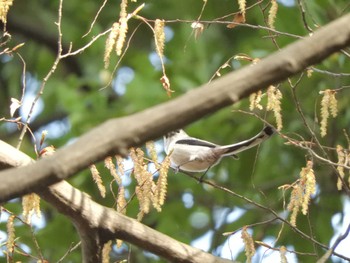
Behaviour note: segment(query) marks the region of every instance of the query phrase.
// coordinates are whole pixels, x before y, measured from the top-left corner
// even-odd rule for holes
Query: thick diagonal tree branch
[[[112,209],[103,206],[95,202],[87,195],[75,188],[65,181],[62,181],[47,188],[42,189],[38,194],[44,199],[51,204],[60,212],[70,218],[78,230],[82,244],[83,256],[83,262],[88,263],[92,263],[101,262],[101,255],[103,246],[108,240],[121,239],[163,257],[172,262],[214,262],[223,263],[232,261],[216,257],[210,254],[173,239],[133,219],[123,215]],[[12,147],[4,142],[0,140],[0,170],[6,169],[10,167],[15,167],[27,165],[34,162],[30,157]]]
[[[127,117],[109,120],[82,136],[74,143],[57,151],[54,155],[29,166],[25,168],[11,169],[0,173],[0,202],[31,192],[36,192],[45,187],[75,174],[89,165],[106,157],[113,154],[124,154],[129,147],[139,145],[151,139],[157,138],[166,132],[183,126],[219,109],[237,102],[251,93],[283,80],[303,70],[308,66],[318,63],[328,56],[350,44],[350,13],[330,23],[317,31],[311,36],[306,37],[269,56],[253,66],[245,67],[235,72],[226,75],[211,83],[191,91],[184,95],[170,101]]]

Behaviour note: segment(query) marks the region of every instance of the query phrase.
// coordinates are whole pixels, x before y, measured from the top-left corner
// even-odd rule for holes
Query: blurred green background
[[[44,128],[49,131],[46,143],[60,148],[107,119],[129,115],[166,101],[208,82],[219,68],[228,60],[230,67],[220,70],[221,75],[251,63],[246,61],[229,59],[241,53],[253,58],[262,58],[297,40],[293,37],[271,33],[263,28],[240,26],[230,29],[225,24],[207,23],[201,36],[195,40],[191,25],[199,16],[204,2],[199,0],[155,0],[128,4],[129,13],[142,3],[146,5],[138,14],[148,19],[165,19],[166,23],[165,68],[173,90],[172,98],[167,96],[159,80],[162,75],[160,63],[156,53],[152,31],[140,19],[129,20],[128,39],[136,29],[125,55],[113,76],[113,69],[118,59],[113,51],[110,67],[105,70],[103,59],[106,36],[99,39],[81,53],[61,61],[56,71],[47,82],[43,93],[36,105],[30,127],[38,141]],[[243,226],[269,220],[273,215],[226,193],[201,184],[184,174],[169,172],[167,200],[160,214],[153,210],[142,219],[144,223],[180,241],[197,246],[216,255],[246,261],[239,232],[229,237],[222,236],[223,232],[235,231]],[[57,17],[58,1],[14,1],[8,15],[7,29],[11,37],[4,47],[12,47],[25,42],[18,52],[25,62],[25,81],[23,77],[24,64],[17,54],[0,56],[0,116],[9,119],[11,98],[21,99],[23,80],[26,87],[23,105],[15,117],[21,116],[25,120],[30,106],[57,54]],[[283,207],[284,197],[278,186],[293,183],[310,157],[308,151],[286,144],[282,136],[275,136],[260,147],[241,153],[238,162],[228,158],[208,172],[207,178],[255,201],[271,208],[284,217],[289,216]],[[313,71],[311,78],[304,74],[296,90],[296,95],[307,121],[314,130],[322,145],[334,147],[338,144],[348,147],[343,131],[349,132],[349,91],[345,87],[337,93],[339,115],[330,121],[327,136],[321,139],[319,134],[320,90],[350,86],[350,57],[337,52],[315,68],[322,72]],[[350,220],[348,197],[336,189],[336,177],[330,166],[315,160],[317,191],[311,202],[308,216],[298,215],[297,227],[327,246]],[[111,27],[119,19],[120,1],[108,1],[96,21],[90,34],[84,37],[103,1],[71,1],[63,2],[62,30],[64,51],[71,45],[74,51],[89,42],[93,37]],[[259,119],[235,110],[249,111],[249,101],[246,99],[186,127],[186,131],[191,135],[221,144],[233,143],[254,136],[264,126]],[[43,218],[34,223],[34,230],[44,257],[53,262],[62,257],[72,244],[79,240],[72,224],[48,204],[42,202]],[[277,221],[250,228],[253,238],[277,247],[284,245],[290,250],[321,255],[325,252],[287,227]],[[328,1],[303,1],[307,24],[314,30],[349,12],[348,0]],[[290,85],[287,81],[277,85],[283,95],[282,105],[283,125],[282,133],[295,138],[309,140],[311,136],[296,109]],[[298,2],[280,0],[275,25],[277,31],[303,36],[309,34],[305,27]],[[85,171],[68,180],[76,187],[92,196],[99,203],[111,207],[115,201],[109,190],[105,199],[100,197],[89,171]],[[236,1],[228,0],[208,1],[200,20],[213,21],[239,11]],[[122,248],[113,250],[110,257],[115,261],[130,258],[130,262],[162,262],[163,260],[129,244],[124,244]],[[270,5],[269,1],[247,1],[246,24],[265,27]],[[20,133],[15,124],[0,121],[0,138],[15,146]],[[19,241],[29,254],[37,255],[28,226],[18,225],[16,231]],[[278,253],[260,246],[252,262],[270,262],[279,257]],[[33,138],[28,133],[20,150],[35,158]],[[288,253],[289,262],[316,262],[316,257]],[[6,212],[0,218],[0,243],[5,243]],[[108,190],[111,177],[101,163],[98,167]],[[4,206],[15,213],[21,214],[20,202],[16,200]],[[139,205],[135,199],[128,207],[128,216],[136,217]],[[77,248],[63,262],[79,262],[81,253]],[[134,192],[135,182],[125,177],[125,185],[129,196]],[[161,139],[157,144],[160,156],[164,156]],[[268,112],[265,119],[274,124],[273,114]],[[337,162],[335,151],[329,151],[330,158]],[[350,258],[350,252],[343,249],[338,252]],[[105,88],[109,77],[113,78],[112,86]],[[266,111],[257,111],[258,116],[265,118]],[[295,84],[299,75],[289,80]],[[233,15],[221,20],[232,21]],[[16,260],[29,260],[18,255]],[[289,191],[284,200],[289,202]],[[335,256],[331,262],[340,262]]]

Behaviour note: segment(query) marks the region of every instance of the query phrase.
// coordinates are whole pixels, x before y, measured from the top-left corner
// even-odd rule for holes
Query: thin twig
[[[80,241],[75,245],[73,247],[73,243],[71,244],[69,248],[66,252],[57,262],[58,263],[63,262],[63,261],[65,258],[66,257],[73,251],[78,248],[81,244],[81,241]]]
[[[335,242],[331,248],[316,262],[319,263],[323,263],[327,261],[332,254],[334,254],[334,251],[336,248],[340,243],[342,241],[349,235],[350,229],[350,224],[349,224],[345,232],[337,238]]]
[[[333,77],[349,77],[350,75],[350,73],[336,73],[325,70],[322,70],[314,67],[310,67],[310,69],[316,72],[329,75]]]
[[[111,29],[109,29],[93,37],[90,42],[87,43],[87,44],[80,48],[74,51],[69,51],[65,54],[61,54],[60,56],[61,60],[62,58],[66,58],[72,56],[82,53],[86,49],[89,47],[97,40],[101,37],[105,35],[111,31]]]
[[[350,166],[344,165],[346,164],[341,164],[333,162],[326,158],[324,158],[319,155],[309,147],[303,146],[299,144],[299,145],[296,144],[298,147],[308,150],[311,155],[315,157],[321,161],[326,163],[330,165],[331,166],[335,166],[344,167],[346,169],[350,170]],[[344,181],[343,183],[345,183]]]
[[[231,13],[227,15],[217,18],[212,21],[215,21],[222,20],[230,17],[234,17],[236,15],[240,13],[240,11],[232,13]],[[245,8],[246,12],[247,11],[250,9],[251,9],[256,6],[263,2],[265,0],[260,0],[255,3]]]
[[[241,23],[230,21],[209,20],[202,20],[197,22],[210,25],[215,24],[230,25],[234,24],[238,26],[246,27],[254,29],[266,30],[266,31],[274,33],[278,35],[288,36],[293,38],[300,39],[304,38],[303,36],[290,33],[288,33],[276,30],[269,27],[258,25],[249,24],[245,23]],[[165,23],[176,23],[180,22],[185,23],[191,23],[196,22],[195,20],[177,19],[172,19],[168,20],[165,20]],[[152,19],[147,19],[144,17],[142,18],[149,22],[153,22],[156,20]]]
[[[306,20],[306,13],[305,9],[301,0],[296,1],[298,2],[298,5],[301,12],[302,18],[302,19],[304,26],[307,30],[307,32],[308,30],[311,34],[313,31],[309,26]]]
[[[332,247],[333,251],[336,249],[336,248],[340,243],[342,241],[349,235],[350,231],[350,223],[347,228],[344,233],[345,234],[340,235],[336,240]]]
[[[52,75],[55,71],[61,59],[62,49],[62,35],[61,28],[62,12],[63,0],[59,0],[58,17],[58,21],[56,24],[58,28],[58,50],[56,58],[50,70],[46,76],[44,78],[42,82],[39,90],[31,105],[26,121],[22,129],[20,136],[18,140],[17,149],[19,149],[23,140],[25,134],[29,126],[32,116],[34,108],[37,102],[43,93],[47,82],[48,80]]]
[[[292,225],[289,221],[284,218],[283,218],[276,212],[272,209],[268,207],[254,201],[229,189],[225,187],[208,180],[202,180],[202,182],[211,186],[215,188],[223,191],[233,196],[243,200],[250,204],[251,204],[268,212],[272,214],[273,216],[287,225],[295,232],[305,239],[310,241],[322,248],[328,250],[329,248],[328,246],[318,241],[305,233],[298,228]],[[350,261],[350,258],[335,252],[332,254],[340,258]],[[185,174],[193,178],[199,182],[201,182],[199,178],[195,175],[189,174]]]
[[[229,62],[235,58],[235,55],[232,56],[228,59],[217,69],[208,82],[209,84],[216,76],[220,76],[220,70],[226,68],[224,67],[229,66]]]
[[[22,90],[21,101],[20,99],[21,105],[22,105],[25,93],[26,87],[26,65],[25,61],[22,56],[18,53],[17,54],[18,56],[21,60],[23,65],[22,74]]]
[[[89,30],[81,37],[83,38],[87,36],[91,31],[99,16],[101,12],[105,6],[108,0],[104,0],[104,1],[98,11],[94,18],[93,22],[90,25]]]
[[[271,223],[278,219],[278,218],[274,217],[276,218],[274,218],[260,222],[255,223],[246,225],[235,230],[230,232],[226,232],[221,235],[227,236],[228,235],[232,235],[243,229],[245,227],[249,227],[249,228],[260,225]]]
[[[327,153],[322,146],[314,132],[306,120],[306,118],[302,110],[298,99],[296,93],[296,88],[297,86],[290,83],[293,99],[296,106],[296,108],[299,114],[302,119],[305,126],[308,130],[312,137],[312,139],[316,144],[321,151],[324,157],[326,158],[323,158],[310,149],[308,149],[314,156],[327,162],[331,165],[332,169],[340,180],[342,181],[343,187],[343,188],[348,196],[350,196],[350,190],[344,179],[339,174],[338,170],[336,169],[336,165],[333,165]]]
[[[310,219],[310,211],[309,211],[306,216],[307,218],[309,229],[310,236],[315,236],[313,227],[312,223]],[[316,244],[314,243],[312,243],[315,255],[317,256],[318,259],[319,257],[319,255]]]
[[[314,256],[315,258],[316,254],[314,253],[300,252],[292,250],[290,250],[286,249],[286,252],[292,253],[297,255],[306,256]],[[260,241],[254,241],[255,243],[259,245],[267,248],[274,251],[280,251],[280,248],[275,248],[269,245],[264,242]]]
[[[41,249],[38,242],[37,238],[35,236],[34,230],[31,224],[27,224],[30,228],[31,233],[33,242],[41,260],[44,261],[44,257],[41,251]]]
[[[42,255],[41,249],[35,236],[34,230],[31,224],[26,222],[19,216],[18,216],[9,210],[4,207],[1,206],[1,208],[0,212],[4,211],[10,215],[14,215],[17,220],[18,220],[24,225],[28,227],[29,227],[31,233],[32,239],[38,254],[39,254],[39,258],[37,257],[35,257],[25,252],[25,254],[28,257],[32,257],[32,258],[44,260],[43,253]],[[24,255],[21,251],[16,250],[16,252]],[[22,249],[19,245],[18,247],[16,248],[22,250]]]

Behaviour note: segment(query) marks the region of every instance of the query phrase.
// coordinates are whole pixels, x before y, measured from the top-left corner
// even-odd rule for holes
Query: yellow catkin
[[[142,220],[145,214],[144,211],[140,210],[142,211],[139,211],[138,215],[137,213],[137,219],[136,217],[137,221],[141,221],[142,221]]]
[[[117,248],[120,248],[122,246],[123,242],[123,240],[119,239],[118,240],[117,238],[116,243]]]
[[[269,11],[268,20],[268,25],[269,27],[274,29],[275,28],[274,23],[275,25],[275,21],[277,14],[278,8],[278,4],[276,0],[271,0],[271,7]]]
[[[114,23],[112,27],[108,37],[106,41],[105,47],[104,60],[104,64],[105,68],[108,68],[110,61],[110,56],[112,51],[115,46],[119,33],[120,29],[120,25],[117,21],[116,23]]]
[[[119,177],[121,177],[125,175],[124,161],[122,157],[118,155],[116,157],[115,155],[117,166],[117,170]]]
[[[246,0],[238,0],[238,3],[240,11],[242,15],[244,22],[245,20],[246,4]]]
[[[163,57],[164,53],[165,39],[164,27],[165,25],[164,20],[156,19],[154,29],[154,35],[156,48],[157,54],[160,56],[158,57]]]
[[[320,125],[321,137],[324,137],[327,133],[327,127],[329,115],[329,106],[328,108],[329,102],[329,93],[327,91],[323,92],[323,96],[321,102],[321,121]]]
[[[14,250],[15,240],[15,234],[14,221],[15,217],[16,216],[12,215],[8,218],[7,225],[7,232],[8,238],[7,236],[7,241],[6,245],[8,254],[12,254]]]
[[[146,196],[145,195],[142,187],[138,186],[136,186],[135,189],[135,193],[137,198],[139,202],[139,211],[137,216],[137,220],[140,221],[142,220],[143,216],[149,212],[150,205],[151,203],[149,199],[144,197]]]
[[[152,161],[154,164],[157,170],[158,169],[160,168],[160,164],[158,162],[158,156],[156,151],[155,144],[153,141],[150,141],[146,143],[146,147],[152,160]]]
[[[136,196],[139,202],[139,208],[140,210],[137,218],[140,220],[142,219],[143,215],[149,213],[150,209],[151,201],[153,198],[153,194],[152,190],[154,187],[153,176],[147,169],[147,165],[144,165],[144,152],[139,148],[132,148],[130,151],[130,156],[134,164],[134,176],[136,180],[137,184],[135,190]]]
[[[283,263],[288,263],[288,261],[286,255],[287,250],[285,246],[281,246],[279,252],[280,250],[280,262]]]
[[[100,176],[99,171],[98,171],[96,166],[94,164],[89,166],[90,170],[90,171],[92,175],[93,179],[97,186],[99,190],[101,196],[104,198],[106,194],[106,189],[104,185],[103,184],[102,178]]]
[[[306,74],[307,72],[307,77],[310,78],[312,77],[313,71],[312,69],[307,69]]]
[[[250,106],[249,107],[250,110],[253,111],[255,107],[255,103],[257,95],[257,93],[251,93],[249,97]]]
[[[280,131],[283,127],[282,121],[281,106],[281,101],[283,97],[281,92],[276,87],[271,85],[267,90],[267,99],[268,97],[267,103],[267,107],[266,107],[268,111],[273,111],[276,120],[277,130]]]
[[[321,121],[320,125],[321,137],[324,137],[327,133],[328,119],[330,115],[334,118],[336,117],[338,112],[337,105],[337,101],[335,97],[336,92],[329,89],[324,90],[319,93],[324,95],[323,96],[321,102]]]
[[[293,226],[296,226],[296,220],[300,207],[301,193],[301,189],[298,184],[297,186],[294,186],[292,191],[291,194],[290,202],[287,207],[288,210],[291,211],[290,222]]]
[[[143,202],[142,194],[140,186],[136,186],[135,189],[135,194],[137,198],[139,201],[139,205],[140,207],[144,205],[140,204]]]
[[[148,214],[150,210],[152,195],[152,187],[154,183],[153,184],[152,177],[153,177],[151,173],[145,171],[142,176],[143,180],[143,183],[140,187],[141,198],[138,200],[142,200],[142,202],[140,202],[140,209],[146,214]]]
[[[118,37],[116,43],[116,52],[119,57],[122,53],[122,50],[125,43],[126,37],[126,36],[128,29],[127,19],[126,17],[124,18],[120,18],[120,27]]]
[[[109,170],[111,175],[112,175],[119,186],[122,185],[122,181],[120,176],[118,174],[115,166],[113,162],[112,157],[108,157],[104,160],[105,166],[108,170]]]
[[[34,213],[39,217],[41,217],[40,204],[40,198],[37,194],[33,193],[23,196],[22,201],[22,205],[23,213],[22,211],[24,221],[29,224],[31,223],[31,218]]]
[[[13,0],[1,0],[0,3],[0,20],[4,23],[2,24],[6,24],[7,22],[7,14],[9,10],[10,6],[12,6],[13,2]]]
[[[126,10],[127,8],[128,0],[122,0],[120,6],[120,18],[126,18],[127,16],[127,10]]]
[[[128,30],[128,26],[127,21],[128,23],[127,14],[127,6],[128,2],[127,0],[123,0],[121,1],[120,10],[119,29],[119,33],[116,42],[116,52],[119,57],[122,53],[122,50],[125,42],[126,36]]]
[[[250,263],[255,253],[255,250],[254,241],[251,235],[248,233],[247,228],[248,227],[243,227],[241,234],[241,237],[244,243],[245,247],[245,253],[247,258],[246,262]]]
[[[166,156],[162,163],[159,173],[162,180],[159,186],[157,186],[161,189],[160,192],[160,196],[161,196],[160,200],[160,204],[163,205],[167,189],[167,176],[171,163],[170,159],[170,155],[169,155],[167,156]]]
[[[250,104],[249,109],[252,111],[256,108],[260,110],[264,109],[263,108],[263,107],[260,103],[260,102],[262,98],[262,92],[260,89],[258,92],[254,93],[252,93],[249,97]]]
[[[313,164],[311,161],[308,161],[306,167],[302,169],[301,176],[302,181],[304,181],[303,186],[304,184],[304,191],[302,203],[302,212],[305,216],[308,212],[310,199],[311,199],[311,195],[315,193],[316,191],[316,181],[314,172],[312,168]]]
[[[336,97],[335,98],[336,92],[334,91],[330,91],[330,106],[329,104],[331,114],[334,119],[337,115],[338,111],[338,103]]]
[[[170,165],[170,155],[166,156],[160,167],[159,171],[159,175],[158,179],[154,196],[154,202],[153,204],[159,213],[165,201],[167,190],[167,178],[168,172]]]
[[[125,198],[125,190],[123,186],[120,186],[118,190],[117,201],[117,212],[124,214],[126,214],[126,208],[127,202]]]
[[[130,151],[130,156],[134,165],[134,171],[133,173],[137,183],[139,186],[144,184],[146,179],[145,176],[145,175],[147,172],[146,168],[145,170],[144,157],[144,152],[139,148],[131,148]]]
[[[346,156],[344,152],[343,146],[337,145],[336,150],[338,158],[338,164],[343,165],[345,164]],[[344,169],[345,168],[341,166],[337,166],[337,170],[339,174],[340,177],[343,178],[345,177]],[[337,189],[340,191],[342,188],[343,184],[341,179],[339,178],[338,177],[337,184]]]
[[[307,161],[306,167],[303,167],[300,173],[300,177],[298,181],[293,185],[293,189],[291,193],[290,202],[287,207],[288,210],[291,211],[290,222],[293,226],[296,226],[296,219],[301,207],[301,211],[305,216],[308,212],[310,199],[312,195],[316,193],[316,182],[315,175],[313,169],[313,164],[311,161]]]
[[[109,263],[110,261],[110,256],[109,256],[112,249],[112,242],[111,240],[109,241],[108,242],[104,244],[102,251],[102,263]]]

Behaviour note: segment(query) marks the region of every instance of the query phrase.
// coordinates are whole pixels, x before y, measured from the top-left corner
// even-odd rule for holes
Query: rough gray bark
[[[129,147],[139,145],[151,139],[157,138],[166,132],[183,126],[219,109],[236,102],[251,93],[275,83],[301,71],[310,65],[316,64],[326,57],[350,44],[350,13],[334,21],[315,32],[312,36],[299,40],[283,49],[262,60],[256,65],[246,67],[226,75],[211,83],[191,91],[184,95],[170,101],[127,117],[109,120],[82,136],[74,143],[57,151],[53,156],[46,158],[24,168],[9,169],[0,173],[0,203],[30,192],[35,192],[75,174],[89,165],[113,154],[124,154]]]

